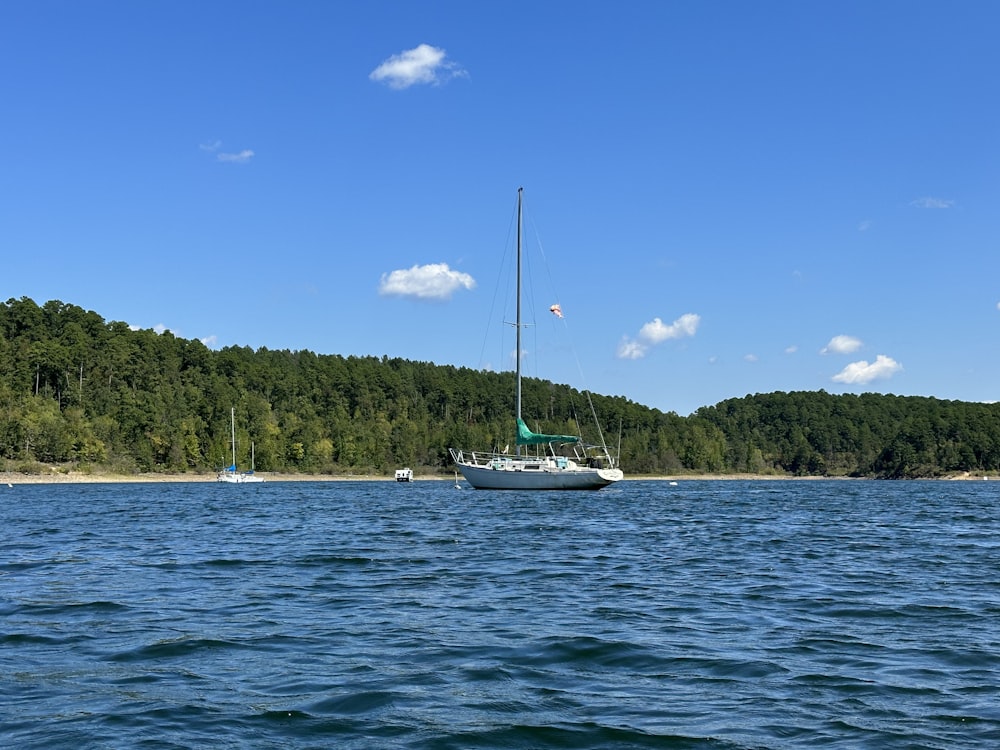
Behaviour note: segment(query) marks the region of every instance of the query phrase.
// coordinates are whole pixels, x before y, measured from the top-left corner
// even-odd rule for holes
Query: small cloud
[[[212,152],[216,151],[221,147],[222,143],[219,139],[208,143],[199,144],[199,148],[204,151],[208,152]]]
[[[648,346],[636,341],[628,339],[626,336],[619,346],[617,353],[618,359],[640,359],[644,357],[648,350]]]
[[[799,348],[795,345],[790,345],[783,351],[787,354],[793,354],[797,352]]]
[[[369,76],[372,81],[384,83],[393,89],[401,90],[417,84],[427,84],[438,85],[451,78],[464,76],[468,74],[458,65],[448,60],[444,49],[425,44],[421,44],[415,48],[392,56],[380,64]]]
[[[870,220],[863,220],[858,226],[858,232],[864,232],[871,228],[874,223]]]
[[[698,315],[689,313],[682,316],[670,325],[665,325],[659,317],[641,327],[639,337],[653,344],[661,343],[663,341],[684,336],[693,336],[697,329],[700,319]]]
[[[936,198],[932,197],[922,197],[911,202],[911,205],[921,208],[930,209],[947,209],[952,207],[956,204],[954,200]]]
[[[886,379],[903,369],[901,365],[890,357],[879,354],[873,364],[863,360],[849,364],[839,373],[832,377],[832,381],[848,384],[866,384],[876,379]]]
[[[518,349],[514,349],[509,352],[508,360],[512,368],[516,366],[517,358],[516,354]],[[522,363],[530,357],[531,353],[526,349],[522,348],[521,351],[521,357]]]
[[[644,357],[651,346],[661,343],[666,340],[695,335],[700,321],[700,315],[688,313],[683,315],[668,326],[658,317],[642,326],[636,340],[624,337],[618,349],[617,356],[621,359],[638,359]]]
[[[209,335],[211,336],[204,337],[200,339],[201,343],[210,348],[214,348],[218,342],[216,335]]]
[[[862,341],[854,337],[846,335],[837,335],[832,338],[828,344],[824,348],[820,350],[820,354],[844,354],[851,353],[859,349],[862,345]]]
[[[758,360],[758,355],[751,353],[749,353],[744,356],[744,361],[751,363],[756,363]]]
[[[381,276],[379,287],[379,295],[409,297],[425,300],[448,300],[455,291],[463,288],[472,290],[477,284],[471,275],[450,269],[447,264],[439,263],[413,267],[403,270],[396,270]]]
[[[255,156],[254,151],[249,149],[245,149],[237,153],[218,153],[216,159],[221,162],[242,164],[251,161],[249,160]]]

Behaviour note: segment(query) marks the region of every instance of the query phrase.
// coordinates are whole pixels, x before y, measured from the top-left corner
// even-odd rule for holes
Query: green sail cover
[[[517,432],[516,445],[535,445],[553,443],[575,443],[579,441],[579,437],[573,436],[537,434],[530,431],[522,419],[517,419]]]

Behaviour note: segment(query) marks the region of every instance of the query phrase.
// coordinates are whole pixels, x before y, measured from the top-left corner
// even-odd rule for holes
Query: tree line
[[[227,347],[214,352],[201,342],[112,322],[72,304],[23,298],[0,303],[0,470],[39,471],[44,465],[120,473],[212,471],[231,462],[230,413],[235,410],[237,463],[248,468],[251,446],[258,471],[302,473],[388,473],[403,464],[425,472],[452,473],[448,447],[499,448],[512,441],[513,375],[387,357],[324,355],[311,352]],[[747,395],[702,408],[687,417],[652,409],[621,397],[588,395],[568,386],[528,377],[523,384],[523,408],[535,432],[579,434],[596,443],[599,435],[587,433],[591,405],[626,474],[737,473],[898,478],[932,477],[959,472],[1000,471],[1000,405],[875,394],[833,395],[821,391]]]

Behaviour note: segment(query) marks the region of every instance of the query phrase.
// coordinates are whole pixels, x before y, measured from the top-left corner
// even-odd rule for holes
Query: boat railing
[[[514,455],[499,451],[476,451],[466,452],[460,449],[449,448],[453,460],[458,464],[485,466],[500,468],[516,461],[524,461],[546,463],[550,461],[560,468],[565,468],[568,461],[594,468],[616,468],[616,463],[607,448],[602,446],[578,444],[572,448],[572,455],[558,454],[550,444],[546,453]]]

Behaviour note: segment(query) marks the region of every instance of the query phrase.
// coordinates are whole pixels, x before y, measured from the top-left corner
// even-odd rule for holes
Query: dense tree
[[[30,467],[41,463],[131,471],[206,471],[231,461],[230,412],[235,409],[237,462],[248,467],[252,450],[258,470],[316,472],[389,472],[398,465],[451,473],[448,446],[501,448],[512,441],[513,373],[480,371],[391,358],[321,355],[310,352],[227,347],[214,352],[200,342],[150,330],[134,330],[73,305],[51,300],[41,306],[25,297],[0,304],[0,468]],[[1000,472],[1000,406],[874,394],[833,396],[822,391],[749,395],[702,408],[689,418],[653,410],[623,398],[586,394],[564,385],[529,378],[524,381],[523,406],[532,430],[580,434],[588,442],[608,440],[627,474],[720,472],[900,478],[937,476],[947,472]]]

